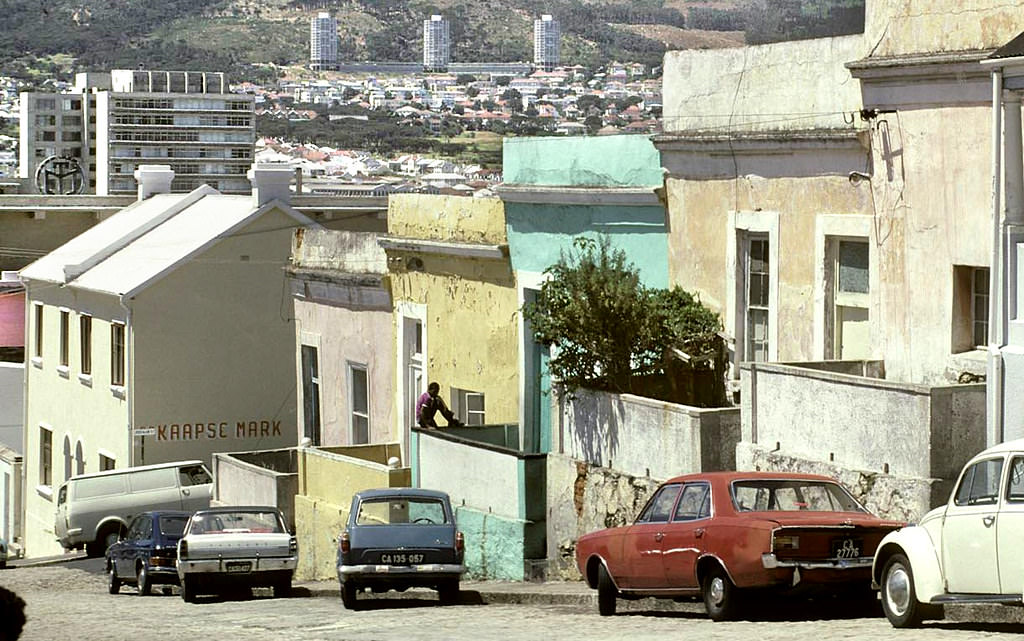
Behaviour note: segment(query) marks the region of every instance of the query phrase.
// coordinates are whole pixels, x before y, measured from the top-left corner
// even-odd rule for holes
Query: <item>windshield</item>
[[[283,529],[276,513],[268,511],[230,511],[232,512],[198,513],[192,517],[189,528],[189,534],[249,533],[282,533]]]
[[[829,512],[867,512],[847,490],[837,483],[817,480],[764,479],[736,481],[732,483],[732,497],[735,508],[740,511],[806,511]]]
[[[357,525],[418,524],[442,524],[448,522],[443,502],[436,499],[413,497],[385,497],[364,500],[360,503],[356,521]]]
[[[177,516],[161,515],[159,521],[160,531],[166,536],[181,536],[189,518],[185,516]]]

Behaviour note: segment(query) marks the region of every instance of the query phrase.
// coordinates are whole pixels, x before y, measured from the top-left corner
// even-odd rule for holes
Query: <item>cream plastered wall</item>
[[[276,208],[184,263],[140,293],[132,303],[136,333],[134,363],[134,415],[136,428],[157,428],[157,436],[146,437],[144,462],[139,439],[136,443],[136,461],[148,463],[195,458],[210,462],[212,452],[231,452],[282,448],[297,445],[294,325],[291,297],[284,283],[284,268],[290,254],[292,230],[298,221]]]
[[[47,284],[31,284],[28,293],[26,339],[27,379],[24,463],[25,475],[25,535],[26,555],[33,557],[60,553],[61,549],[54,539],[54,519],[57,489],[67,478],[65,471],[64,442],[67,437],[73,458],[77,444],[81,441],[86,473],[99,471],[99,455],[113,458],[120,467],[127,466],[130,452],[127,406],[124,388],[111,387],[111,320],[123,322],[126,315],[113,298]],[[92,317],[92,366],[90,375],[83,375],[79,323],[83,314]],[[41,426],[52,432],[51,481],[49,487],[42,481]],[[68,368],[60,368],[60,312],[63,308],[69,311]],[[41,358],[35,355],[36,334],[35,303],[43,303],[43,349]],[[71,475],[78,471],[73,461]]]
[[[393,236],[430,240],[455,241],[496,244],[507,244],[504,210],[502,200],[413,194],[402,194],[389,197],[388,233]]]
[[[738,127],[743,130],[763,130],[827,128],[849,128],[849,116],[861,109],[860,88],[842,63],[865,56],[862,36],[857,35],[724,49],[671,51],[665,55],[664,88],[664,128],[666,133],[697,130],[724,133]]]
[[[669,239],[670,279],[673,284],[698,294],[704,304],[721,315],[728,335],[735,336],[734,315],[728,308],[731,298],[728,290],[732,282],[726,275],[737,267],[730,263],[730,224],[730,212],[739,212],[743,219],[778,215],[778,257],[777,359],[782,361],[811,360],[814,356],[815,285],[816,281],[815,246],[818,215],[857,215],[870,208],[869,195],[849,183],[846,177],[831,176],[806,178],[743,176],[736,180],[690,180],[671,178],[667,180],[671,217]]]
[[[322,303],[295,300],[297,350],[304,344],[316,346],[318,350],[320,389],[322,446],[352,445],[349,363],[366,365],[369,388],[370,442],[377,443],[397,440],[394,412],[394,344],[391,310],[354,310]],[[301,408],[302,400],[300,390],[297,400]],[[298,385],[301,385],[301,371],[298,371]],[[299,423],[298,431],[301,438],[303,427]]]
[[[865,37],[871,57],[880,57],[929,52],[950,52],[1001,47],[1024,29],[1021,19],[1022,6],[1019,2],[999,0],[866,0]]]
[[[953,265],[989,266],[991,247],[991,223],[990,106],[937,109],[907,110],[881,116],[886,120],[892,154],[880,153],[881,134],[876,126],[873,176],[871,185],[874,197],[881,298],[887,302],[882,313],[883,342],[880,346],[885,358],[888,379],[918,383],[937,382],[956,375],[957,365],[952,362]]]

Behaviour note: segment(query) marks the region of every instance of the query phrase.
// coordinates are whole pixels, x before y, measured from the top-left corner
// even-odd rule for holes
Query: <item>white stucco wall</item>
[[[440,490],[448,493],[454,506],[462,505],[484,513],[490,512],[502,517],[513,519],[520,518],[520,500],[521,490],[518,459],[513,455],[483,448],[470,446],[421,433],[419,439],[419,487]]]
[[[714,130],[721,133],[736,127],[746,130],[833,128],[849,127],[850,113],[861,109],[860,88],[842,63],[863,57],[865,49],[862,35],[855,35],[724,49],[671,51],[665,54],[664,79],[664,129],[666,133],[684,130]]]

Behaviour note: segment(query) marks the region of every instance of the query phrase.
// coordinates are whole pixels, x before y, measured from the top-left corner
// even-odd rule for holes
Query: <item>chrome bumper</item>
[[[467,570],[463,564],[430,564],[408,565],[369,565],[342,565],[336,566],[339,578],[350,575],[375,575],[408,576],[412,577],[422,575],[461,575]]]
[[[849,569],[868,568],[872,567],[873,557],[861,557],[846,559],[831,559],[815,561],[779,561],[774,553],[766,553],[761,556],[762,564],[765,569],[788,568],[795,568],[807,570],[818,569],[844,570]]]
[[[242,576],[265,572],[273,572],[287,570],[294,570],[297,564],[297,556],[289,557],[224,558],[208,559],[195,559],[177,560],[177,572],[180,578],[187,574],[200,573],[235,574]],[[251,563],[250,571],[245,572],[229,572],[226,567],[228,563]]]

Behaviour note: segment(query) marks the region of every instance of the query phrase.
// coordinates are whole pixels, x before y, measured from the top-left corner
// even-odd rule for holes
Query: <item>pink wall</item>
[[[23,290],[16,291],[0,290],[0,347],[23,347],[25,338],[24,317],[25,294]]]

